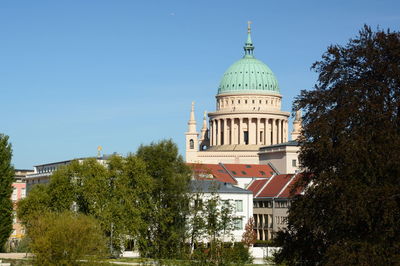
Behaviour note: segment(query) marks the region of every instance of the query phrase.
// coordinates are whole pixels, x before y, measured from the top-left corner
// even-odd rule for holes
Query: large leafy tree
[[[11,199],[12,189],[12,185],[14,177],[14,169],[11,163],[12,154],[12,150],[11,145],[8,140],[8,136],[0,134],[0,252],[11,234],[12,228],[12,215],[13,207]]]
[[[276,258],[276,262],[285,262],[291,265],[314,265],[318,264],[335,265],[393,265],[400,262],[400,120],[400,33],[380,30],[375,32],[365,25],[357,37],[350,40],[346,46],[334,45],[330,46],[321,59],[312,66],[319,74],[318,82],[313,90],[301,92],[294,103],[294,110],[304,109],[303,135],[300,140],[301,149],[300,160],[305,170],[299,185],[307,188],[305,194],[295,199],[290,209],[288,220],[288,231],[280,234],[277,240],[284,246]]]
[[[137,156],[145,162],[147,166],[147,173],[153,178],[153,188],[152,192],[153,208],[146,218],[149,223],[146,240],[147,246],[142,245],[142,251],[143,255],[157,258],[177,258],[185,256],[186,223],[189,211],[189,183],[191,176],[190,168],[186,165],[181,155],[179,155],[177,146],[170,140],[164,140],[157,143],[153,143],[147,146],[140,146],[137,152]]]
[[[117,250],[128,235],[140,239],[140,232],[146,227],[145,214],[149,212],[150,196],[152,188],[152,179],[146,172],[146,167],[144,161],[135,156],[130,155],[125,158],[117,156],[112,156],[106,165],[100,164],[94,159],[87,159],[82,162],[74,161],[70,164],[57,170],[52,176],[48,185],[35,185],[26,199],[20,201],[18,205],[18,215],[29,231],[36,220],[45,212],[60,213],[66,211],[73,210],[83,214],[92,216],[96,218],[104,233],[109,239],[109,246]]]

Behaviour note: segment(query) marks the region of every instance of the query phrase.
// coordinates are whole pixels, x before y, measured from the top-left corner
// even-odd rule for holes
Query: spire
[[[205,111],[204,113],[203,122],[200,135],[200,140],[203,141],[207,140],[208,139],[208,135],[207,120],[207,112]]]
[[[207,130],[207,111],[204,111],[203,122],[202,130]]]
[[[251,37],[251,21],[248,21],[247,34],[247,40],[244,47],[245,53],[245,57],[253,57],[253,52],[254,48]]]
[[[190,118],[188,122],[188,132],[192,133],[196,133],[197,132],[196,129],[196,123],[194,111],[194,104],[196,103],[192,102],[191,110],[190,114]]]

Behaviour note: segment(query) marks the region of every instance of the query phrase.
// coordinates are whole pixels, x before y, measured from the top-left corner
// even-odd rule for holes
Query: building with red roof
[[[221,163],[217,164],[189,164],[193,170],[194,179],[213,179],[222,182],[227,182],[246,189],[251,182],[255,180],[261,179],[265,180],[270,178],[274,175],[278,174],[272,165],[266,164],[261,165],[259,164],[228,164]]]
[[[294,186],[300,175],[290,174],[281,174],[279,175],[275,175],[268,179],[258,179],[250,183],[247,189],[253,192],[254,207],[253,214],[257,236],[257,240],[268,240],[273,238],[274,233],[287,227],[287,223],[288,209],[290,205],[291,198],[296,195],[301,193],[303,191],[298,188],[292,193]]]

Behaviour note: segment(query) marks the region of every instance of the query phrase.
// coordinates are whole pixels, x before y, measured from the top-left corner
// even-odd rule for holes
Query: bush
[[[30,247],[35,256],[35,264],[40,265],[80,265],[79,260],[85,259],[90,261],[105,253],[106,243],[99,226],[95,219],[86,215],[69,212],[62,213],[46,213],[33,222],[28,231],[28,235],[31,239]]]
[[[192,265],[243,265],[247,263],[251,263],[253,259],[249,253],[249,248],[245,247],[243,243],[239,242],[235,243],[228,243],[216,242],[211,245],[203,244],[199,245],[195,250],[193,258]]]

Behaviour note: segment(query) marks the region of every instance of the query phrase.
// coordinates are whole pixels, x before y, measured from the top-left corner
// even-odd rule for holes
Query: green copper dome
[[[280,92],[277,80],[269,67],[265,64],[253,56],[254,47],[252,43],[250,32],[250,26],[248,29],[248,37],[244,47],[245,53],[244,57],[236,62],[227,69],[223,76],[218,89],[218,94],[248,94],[246,93],[255,94],[279,94]]]

